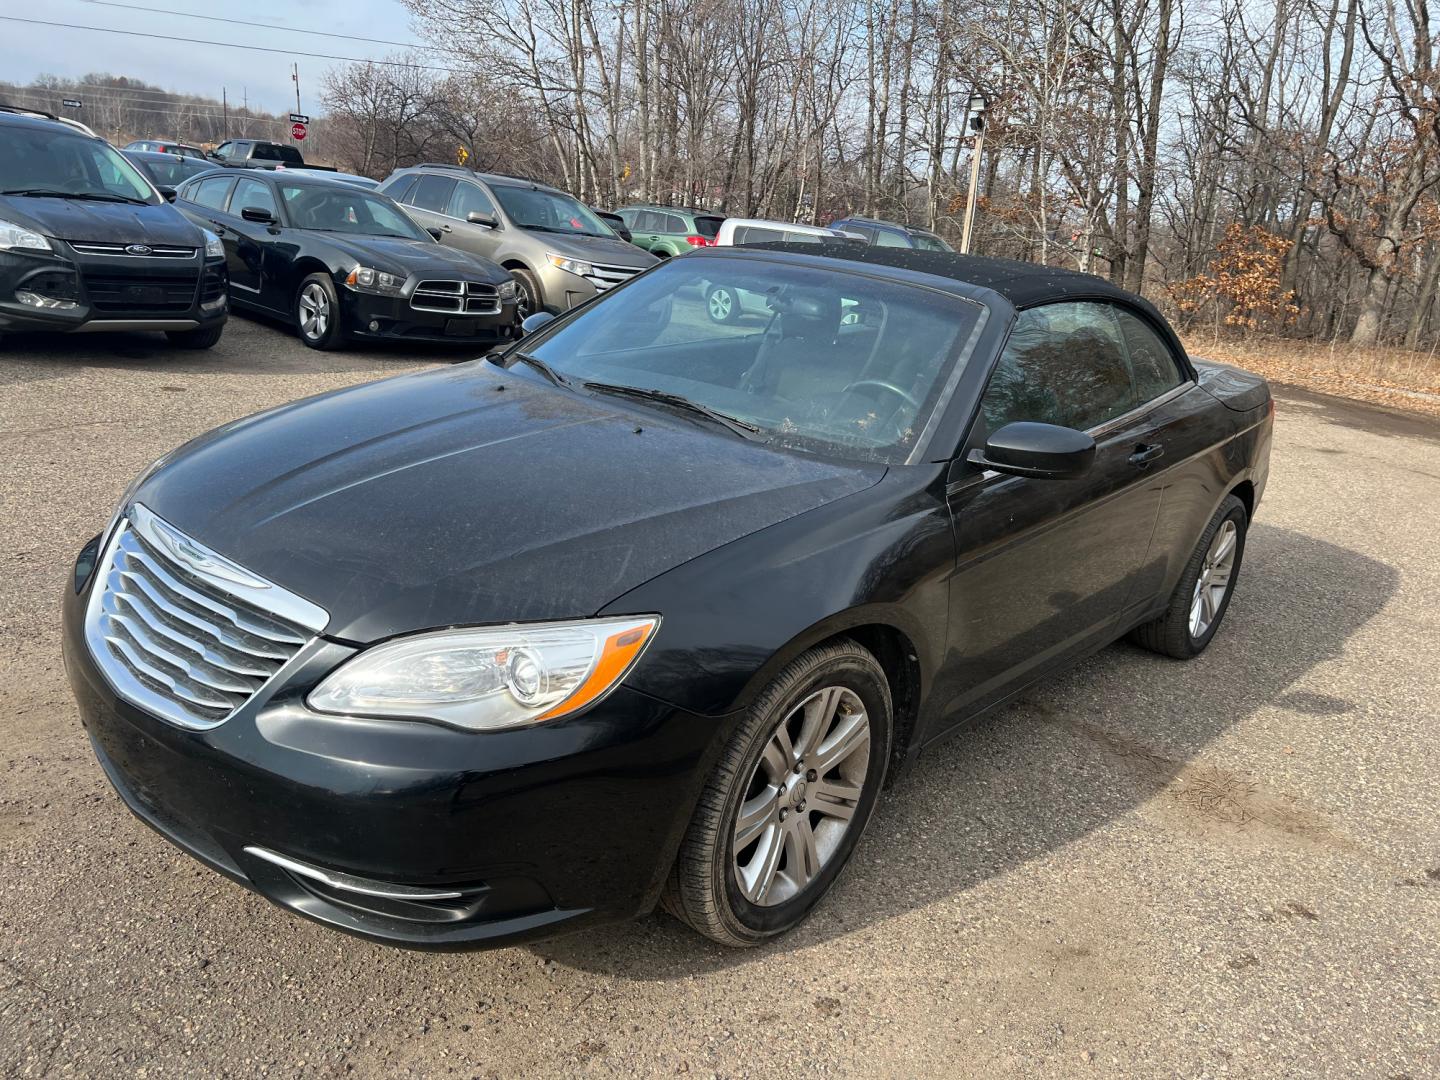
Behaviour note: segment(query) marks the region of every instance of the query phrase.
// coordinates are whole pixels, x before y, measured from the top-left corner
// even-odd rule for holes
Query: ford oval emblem
[[[138,256],[146,256],[151,255],[153,249],[149,246],[142,244],[132,244],[126,246],[125,251],[128,254]]]

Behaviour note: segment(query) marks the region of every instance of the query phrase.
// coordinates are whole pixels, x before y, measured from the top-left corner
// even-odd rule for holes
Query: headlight
[[[346,285],[356,291],[387,296],[400,296],[406,280],[405,276],[388,273],[368,267],[357,265],[345,279]]]
[[[309,696],[308,705],[319,712],[353,716],[431,720],[472,731],[490,731],[526,726],[566,716],[602,697],[615,687],[640,657],[659,623],[657,615],[625,618],[440,631],[393,640],[364,651],[329,674]]]
[[[553,266],[578,276],[587,277],[593,273],[593,268],[590,263],[580,260],[573,259],[553,253],[547,253],[548,260]]]
[[[222,259],[226,257],[223,241],[215,232],[207,229],[203,230],[205,241],[205,259]]]
[[[512,302],[516,300],[518,295],[518,284],[513,278],[499,285],[497,290],[499,298],[502,302]]]
[[[20,225],[0,219],[0,250],[17,250],[50,251],[54,249],[46,237]]]

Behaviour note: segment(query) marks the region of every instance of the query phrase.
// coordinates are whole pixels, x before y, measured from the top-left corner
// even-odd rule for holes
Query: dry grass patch
[[[1252,336],[1246,338],[1217,340],[1206,334],[1185,336],[1185,345],[1192,356],[1228,363],[1261,374],[1272,381],[1403,409],[1440,415],[1440,355],[1388,347],[1356,348]]]

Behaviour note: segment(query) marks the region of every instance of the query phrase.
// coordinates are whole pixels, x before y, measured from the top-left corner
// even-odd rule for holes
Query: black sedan
[[[82,549],[64,603],[66,666],[98,759],[128,806],[182,849],[292,911],[370,939],[431,949],[483,946],[665,907],[720,943],[749,946],[793,927],[825,894],[853,852],[885,782],[936,742],[1049,672],[1126,634],[1157,652],[1184,659],[1203,651],[1224,620],[1268,470],[1273,405],[1262,379],[1192,360],[1152,306],[1093,277],[953,254],[802,248],[705,249],[660,265],[485,360],[340,391],[221,427],[160,460],[127,491],[110,526]],[[718,324],[706,317],[704,284],[721,276],[769,299],[770,315],[757,326]]]
[[[494,263],[441,244],[387,197],[353,185],[288,169],[282,173],[215,169],[182,184],[176,203],[192,220],[216,231],[225,244],[233,305],[290,320],[305,344],[318,349],[339,348],[348,338],[446,342],[478,339],[491,341],[518,336],[516,287],[509,273]]]
[[[214,170],[214,164],[204,159],[173,153],[132,150],[124,150],[122,155],[133,164],[168,198],[172,197],[181,184],[192,177]]]

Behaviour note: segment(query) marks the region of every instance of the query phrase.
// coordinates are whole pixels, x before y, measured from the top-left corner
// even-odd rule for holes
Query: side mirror
[[[433,226],[427,226],[426,230],[432,237],[437,242],[441,240],[443,233],[441,228]]]
[[[493,215],[471,210],[467,215],[466,219],[469,223],[483,226],[493,228],[498,224],[497,218]]]
[[[549,311],[540,311],[532,314],[522,321],[521,329],[524,334],[535,333],[557,317]]]
[[[177,188],[166,186],[159,186],[157,189],[159,193],[166,202],[173,203],[177,197]]]
[[[1092,464],[1096,448],[1093,438],[1081,431],[1051,424],[1021,421],[1007,424],[989,437],[984,449],[973,450],[967,458],[972,463],[1002,473],[1033,478],[1054,479],[1078,476],[1086,472]]]
[[[257,207],[247,206],[241,210],[241,218],[248,222],[263,224],[274,224],[276,220],[275,215],[269,210]]]

